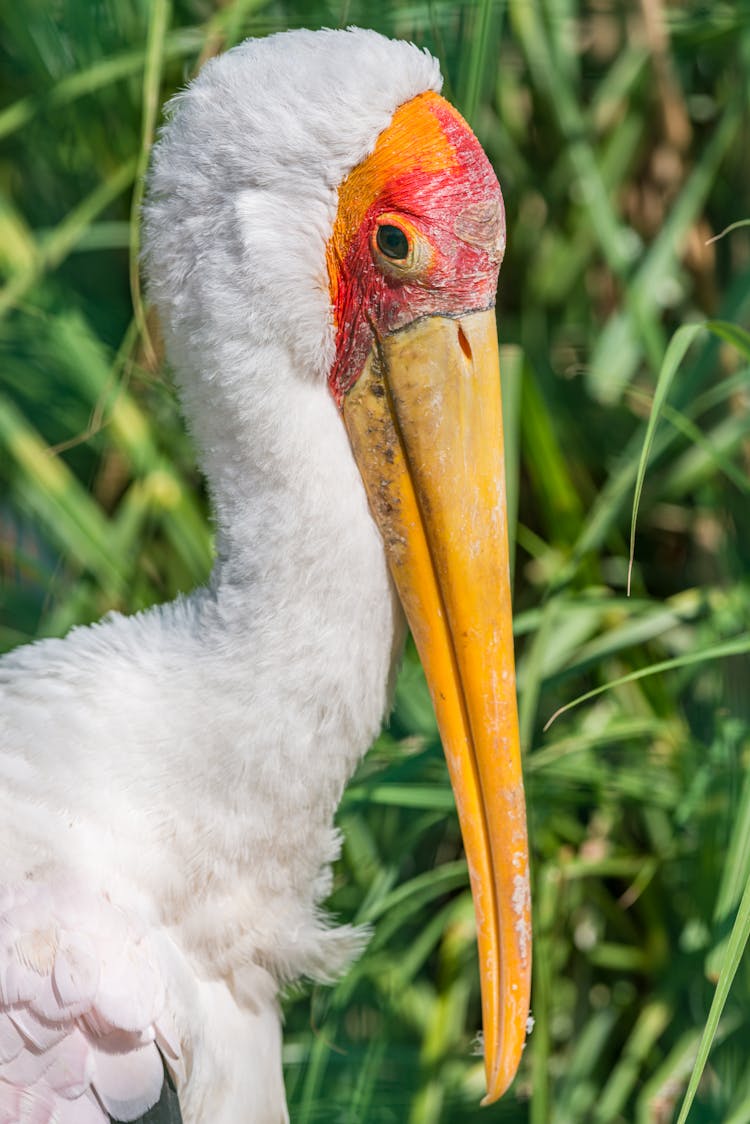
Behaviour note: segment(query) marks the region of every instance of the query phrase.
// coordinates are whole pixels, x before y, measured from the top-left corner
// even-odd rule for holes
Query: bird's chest
[[[288,823],[272,837],[270,816],[265,829],[256,823],[241,834],[240,824],[224,824],[226,852],[215,846],[210,857],[194,857],[191,875],[178,881],[169,902],[167,920],[179,944],[203,978],[225,981],[241,1007],[244,995],[254,995],[256,970],[261,967],[279,982],[304,975],[329,979],[345,968],[361,944],[350,929],[330,930],[321,919],[320,906],[330,889],[330,862],[337,857],[340,842],[332,824],[310,823],[298,829]],[[237,832],[233,847],[229,840]]]
[[[333,822],[346,782],[377,734],[386,710],[395,657],[401,646],[402,617],[396,607],[379,540],[368,518],[353,544],[340,535],[336,564],[344,559],[359,581],[342,583],[336,567],[317,562],[302,585],[286,572],[286,554],[274,569],[274,582],[247,602],[230,582],[219,588],[215,601],[222,622],[232,621],[231,629],[203,620],[191,665],[191,690],[187,699],[181,677],[171,712],[177,725],[167,741],[180,749],[172,770],[179,775],[178,796],[162,838],[171,870],[180,872],[170,885],[168,923],[179,928],[181,945],[199,960],[210,977],[236,975],[243,964],[260,964],[278,977],[326,974],[351,952],[333,949],[337,939],[319,922],[319,907],[329,891],[331,864],[340,849]]]
[[[165,897],[165,920],[176,931],[178,942],[205,978],[226,979],[238,996],[243,993],[242,975],[260,965],[280,981],[300,975],[333,976],[357,950],[350,930],[330,930],[320,921],[320,906],[330,890],[330,865],[340,851],[333,819],[346,781],[377,732],[385,700],[384,693],[365,726],[355,708],[331,690],[303,715],[290,702],[279,712],[263,706],[254,690],[255,705],[248,704],[243,717],[225,715],[227,722],[206,723],[201,761],[192,762],[191,799],[176,810],[164,842],[170,853],[169,868],[176,874]],[[188,766],[183,763],[183,785]]]

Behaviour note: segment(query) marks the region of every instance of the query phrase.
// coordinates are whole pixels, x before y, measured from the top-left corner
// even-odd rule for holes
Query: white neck
[[[394,635],[394,599],[380,536],[369,512],[365,491],[350,448],[343,421],[327,388],[314,369],[302,370],[282,344],[258,341],[243,350],[218,347],[215,354],[179,355],[183,404],[199,448],[199,460],[209,483],[217,526],[216,561],[210,586],[220,625],[253,640],[257,629],[262,629],[267,643],[284,645],[278,669],[295,654],[295,644],[324,651],[339,669],[348,668],[359,677],[352,685],[352,705],[361,712],[363,696],[378,695],[377,714],[367,708],[368,725],[381,722],[386,699],[382,691],[390,673]],[[208,369],[220,364],[220,384],[201,371],[184,367],[199,364]],[[251,654],[254,665],[265,658],[262,650]]]
[[[402,635],[402,618],[393,593],[380,536],[369,513],[364,488],[352,456],[343,422],[326,386],[306,372],[296,372],[281,348],[254,348],[231,375],[224,360],[221,398],[193,417],[218,517],[218,556],[209,591],[193,600],[199,681],[193,684],[201,729],[201,754],[178,764],[198,805],[185,823],[184,851],[194,852],[196,835],[214,834],[210,870],[195,872],[235,897],[247,886],[246,910],[252,910],[255,891],[262,902],[269,947],[278,949],[280,931],[300,932],[300,919],[287,914],[301,909],[307,919],[326,890],[324,868],[338,850],[332,820],[347,780],[378,732],[387,708],[392,677]],[[252,425],[247,425],[226,387],[257,389]],[[281,918],[268,913],[266,888],[278,895]],[[226,826],[221,849],[214,836],[217,822]],[[202,696],[212,714],[200,715]],[[266,939],[255,932],[256,946],[262,947]],[[193,412],[188,390],[185,410]],[[189,386],[199,385],[191,371]]]

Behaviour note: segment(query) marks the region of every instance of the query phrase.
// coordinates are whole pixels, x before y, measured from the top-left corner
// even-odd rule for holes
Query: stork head
[[[145,218],[151,294],[161,314],[172,359],[183,380],[183,396],[204,448],[221,440],[216,421],[191,408],[191,395],[201,395],[190,375],[207,349],[217,372],[211,389],[241,425],[267,396],[278,394],[271,371],[255,380],[251,403],[231,356],[282,339],[299,378],[319,381],[340,411],[429,684],[456,798],[476,909],[488,1102],[502,1095],[516,1071],[525,1038],[531,963],[527,840],[516,709],[498,363],[493,299],[506,239],[502,196],[494,172],[468,125],[442,97],[437,63],[417,48],[354,29],[347,32],[297,32],[247,43],[208,65],[178,102],[156,152]]]

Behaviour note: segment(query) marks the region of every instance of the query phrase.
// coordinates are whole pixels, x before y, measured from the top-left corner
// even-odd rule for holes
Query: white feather
[[[325,377],[334,351],[325,257],[342,179],[368,153],[400,103],[441,83],[436,61],[414,47],[355,30],[290,33],[244,44],[210,63],[174,103],[153,160],[144,223],[149,291],[163,322],[167,348],[217,512],[217,560],[208,589],[131,619],[114,614],[100,624],[20,650],[0,661],[0,880],[20,899],[0,914],[0,935],[16,925],[0,968],[0,995],[71,1031],[49,1051],[70,1050],[79,1035],[95,1048],[93,1085],[103,1106],[136,1115],[158,1096],[156,1036],[176,1077],[186,1124],[277,1124],[285,1118],[276,991],[279,982],[303,973],[327,980],[344,968],[363,938],[351,929],[331,930],[319,910],[340,843],[331,823],[345,783],[382,724],[402,629],[378,533]],[[29,1064],[15,1049],[14,1030],[0,1020],[0,1053],[16,1068]],[[36,1074],[40,1120],[53,1120],[43,1077],[55,1068],[49,1057]],[[89,1080],[86,1057],[75,1055],[70,1081]],[[15,944],[35,939],[34,963]],[[96,1121],[96,1103],[86,1093],[86,1120]],[[72,905],[58,890],[72,885]]]

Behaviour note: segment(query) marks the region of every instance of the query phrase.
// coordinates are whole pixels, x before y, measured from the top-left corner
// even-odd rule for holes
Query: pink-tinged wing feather
[[[26,882],[23,886],[0,889],[0,1124],[106,1124],[110,1115],[121,1121],[134,1121],[158,1101],[164,1079],[163,1059],[178,1080],[182,1073],[179,1041],[165,1002],[164,984],[154,943],[140,919],[112,904],[107,897],[72,885],[56,888]]]
[[[52,1094],[45,1092],[40,1096],[35,1096],[29,1091],[22,1090],[19,1097],[18,1106],[17,1124],[46,1124],[55,1119],[54,1110],[54,1099]]]
[[[57,1113],[54,1124],[100,1124],[103,1118],[102,1109],[98,1101],[85,1096],[76,1100],[66,1101],[58,1104],[56,1109]]]
[[[19,1114],[20,1091],[15,1087],[0,1082],[0,1124],[16,1124]]]
[[[22,1036],[22,1040],[26,1040],[36,1050],[42,1052],[50,1049],[63,1039],[66,1035],[67,1031],[64,1025],[46,1022],[37,1016],[28,1005],[13,1007],[8,1014],[10,1019]]]
[[[67,929],[61,932],[55,958],[52,976],[54,990],[60,1002],[67,1010],[72,1011],[78,1006],[83,1010],[88,1009],[94,1002],[99,985],[100,975],[100,966],[95,947],[91,939],[83,934],[72,932]]]
[[[96,1075],[94,1081],[95,1090],[107,1111],[118,1120],[132,1120],[141,1115],[158,1100],[164,1079],[162,1061],[154,1044],[129,1052],[127,1068],[121,1065],[121,1056],[99,1051],[96,1055]]]
[[[0,1064],[11,1061],[20,1053],[24,1045],[24,1040],[11,1019],[7,1012],[3,1011],[0,1015]]]

